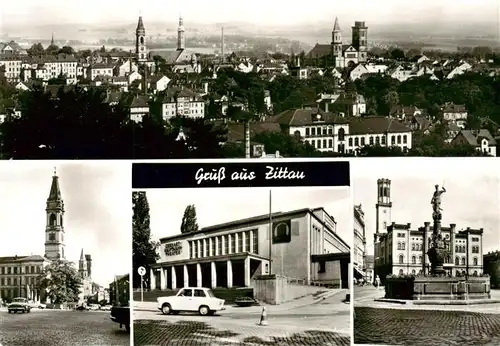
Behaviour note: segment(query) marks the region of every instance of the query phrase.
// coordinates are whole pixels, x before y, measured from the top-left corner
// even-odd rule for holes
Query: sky
[[[0,195],[2,199],[0,203],[0,256],[44,255],[46,216],[45,208],[51,185],[54,167],[56,167],[65,208],[64,223],[66,248],[65,253],[67,259],[77,264],[83,247],[84,252],[92,256],[92,280],[106,288],[113,280],[114,276],[130,272],[131,264],[131,219],[122,215],[129,215],[132,205],[130,196],[131,174],[130,164],[112,163],[53,163],[45,161],[0,161]]]
[[[457,223],[457,231],[468,227],[476,229],[484,228],[483,239],[483,253],[500,249],[500,205],[499,201],[500,187],[499,183],[500,173],[500,162],[489,158],[469,159],[438,159],[424,158],[392,159],[386,158],[383,165],[378,158],[378,165],[374,163],[373,159],[354,160],[351,165],[353,192],[353,202],[357,204],[361,203],[365,216],[367,248],[367,253],[373,255],[373,236],[376,226],[377,178],[387,178],[391,180],[392,221],[401,224],[411,223],[411,230],[423,226],[425,221],[432,222],[432,207],[430,203],[436,184],[444,186],[447,191],[442,196],[442,226],[448,226],[452,223]]]
[[[200,228],[269,213],[269,188],[201,188],[191,189],[146,190],[150,208],[151,228],[152,238],[156,240],[165,237],[180,234],[180,227],[185,208],[190,204],[195,204],[198,224]],[[283,212],[306,208],[323,207],[337,222],[337,234],[348,244],[352,244],[352,201],[349,187],[326,188],[284,187],[282,188],[272,188],[272,212]]]
[[[287,0],[255,0],[250,3],[228,0],[213,0],[209,1],[195,0],[188,1],[176,0],[165,1],[161,0],[136,1],[110,0],[103,1],[97,0],[78,1],[74,0],[17,0],[15,1],[3,1],[0,9],[4,22],[11,24],[28,23],[32,24],[57,23],[94,23],[126,22],[134,21],[140,13],[148,20],[172,22],[177,20],[179,13],[183,15],[186,22],[208,23],[243,21],[258,24],[292,25],[296,23],[328,20],[333,22],[335,16],[339,17],[343,23],[350,23],[354,20],[363,20],[374,23],[395,22],[406,22],[426,20],[439,20],[445,17],[458,21],[499,21],[499,0],[422,0],[416,1],[382,0],[373,1],[357,0],[342,2],[327,0],[310,1],[307,6]]]

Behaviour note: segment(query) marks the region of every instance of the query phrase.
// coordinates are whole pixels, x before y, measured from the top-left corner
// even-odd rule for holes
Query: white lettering
[[[252,180],[256,178],[255,172],[248,172],[248,170],[244,168],[243,169],[241,172],[233,172],[231,175],[231,180]]]
[[[302,171],[294,171],[290,170],[290,172],[287,167],[280,167],[266,166],[267,170],[267,174],[266,172],[265,177],[266,180],[275,179],[304,179],[306,174]]]
[[[203,168],[201,168],[197,171],[195,175],[195,179],[198,185],[199,185],[205,181],[216,181],[220,185],[221,181],[225,179],[225,167],[222,167],[217,170],[213,169],[209,172],[205,172]]]

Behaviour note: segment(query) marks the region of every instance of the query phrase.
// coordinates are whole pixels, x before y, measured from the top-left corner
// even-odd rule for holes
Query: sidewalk
[[[262,307],[266,307],[266,310],[271,313],[282,312],[308,306],[324,302],[323,296],[326,299],[335,299],[338,297],[339,301],[345,298],[345,294],[349,291],[345,289],[337,289],[335,290],[329,290],[318,299],[312,295],[311,295],[278,305],[273,305],[262,303],[260,305],[247,307],[241,307],[230,305],[225,305],[225,312],[227,313],[242,312],[252,314],[260,314],[262,310]],[[157,302],[147,302],[133,301],[133,309],[139,311],[150,311],[155,312],[159,311],[157,307]]]

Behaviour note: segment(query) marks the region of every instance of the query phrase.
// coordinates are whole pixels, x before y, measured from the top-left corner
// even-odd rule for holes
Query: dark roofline
[[[159,238],[159,242],[163,243],[168,241],[179,240],[191,237],[193,235],[208,233],[230,229],[238,226],[245,225],[249,226],[269,220],[269,213],[248,218],[237,220],[215,225],[205,227],[196,232],[180,234],[168,237]],[[329,214],[321,207],[317,208],[304,208],[286,212],[276,212],[271,214],[272,219],[301,214],[305,214],[309,213],[311,215],[325,227],[325,224],[319,217],[314,214],[314,211],[319,210],[323,210],[328,216]],[[351,247],[334,232],[332,232],[341,243],[349,248]],[[333,220],[336,223],[335,219],[330,216]]]
[[[347,259],[350,264],[350,252],[345,252],[347,253],[331,253],[327,254],[311,255],[311,260],[314,264],[315,263],[322,261],[326,261],[343,260]]]

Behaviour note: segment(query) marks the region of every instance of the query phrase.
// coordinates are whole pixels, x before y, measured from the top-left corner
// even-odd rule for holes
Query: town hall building
[[[300,281],[307,285],[318,284],[341,288],[349,288],[350,256],[350,248],[337,234],[337,222],[322,208],[272,213],[203,228],[196,232],[182,234],[160,239],[160,257],[157,262],[151,266],[150,281],[151,289],[174,289],[184,287],[251,287],[253,279],[258,276],[274,274]]]

